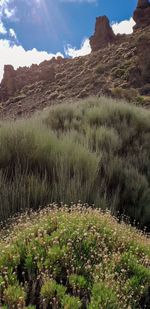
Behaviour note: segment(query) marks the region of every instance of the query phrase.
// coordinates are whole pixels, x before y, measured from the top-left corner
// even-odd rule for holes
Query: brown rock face
[[[30,68],[26,67],[21,68],[21,67],[16,70],[14,70],[13,66],[7,64],[4,68],[4,73],[2,81],[0,85],[0,101],[5,101],[10,97],[14,95],[16,95],[14,94],[25,86],[39,81],[44,81],[53,82],[55,79],[55,68],[60,65],[65,61],[63,58],[59,57],[57,59],[53,58],[49,61],[44,61],[39,65],[33,64]]]
[[[1,88],[2,96],[6,97],[6,99],[14,93],[16,89],[15,84],[15,71],[13,67],[14,66],[9,65],[5,65],[4,68],[4,76],[1,84]],[[6,94],[7,91],[7,96]]]
[[[105,48],[110,42],[110,44],[115,42],[116,38],[116,37],[110,25],[109,20],[106,16],[101,16],[103,17],[98,17],[96,20],[95,31],[94,35],[90,37],[90,43],[92,50],[92,51],[96,51],[100,49]]]
[[[137,8],[146,8],[148,6],[149,2],[148,0],[138,0]]]
[[[150,25],[150,4],[149,0],[139,0],[137,6],[136,10],[134,11],[133,18],[136,23],[135,28],[134,26],[134,30],[141,28],[142,28],[146,27]]]

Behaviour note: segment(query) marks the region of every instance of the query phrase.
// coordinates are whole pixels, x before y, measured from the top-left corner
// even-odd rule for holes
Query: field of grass
[[[53,202],[66,203],[81,201],[103,209],[109,209],[114,216],[128,216],[133,224],[135,220],[139,227],[150,226],[150,111],[125,103],[103,97],[101,98],[89,98],[85,100],[69,102],[53,106],[35,115],[30,119],[0,123],[0,217],[2,221],[15,214],[30,208],[36,210],[39,206],[43,206]]]
[[[49,309],[76,309],[80,308],[91,309],[135,309],[150,308],[150,240],[140,232],[124,223],[120,224],[107,212],[103,213],[99,211],[78,203],[79,204],[68,207],[62,204],[59,208],[54,204],[38,212],[33,212],[28,216],[23,214],[9,230],[1,231],[0,250],[0,308],[5,309],[19,308],[20,309],[26,308],[31,309],[38,308]]]

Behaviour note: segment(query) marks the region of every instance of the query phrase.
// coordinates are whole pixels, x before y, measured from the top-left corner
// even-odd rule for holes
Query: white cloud
[[[0,3],[0,7],[1,7],[8,4],[9,2],[9,0],[1,0]]]
[[[12,18],[10,17],[14,16],[15,12],[15,9],[9,9],[7,6],[4,10],[4,16],[7,18]]]
[[[7,14],[10,10],[9,9],[9,5],[11,1],[12,0],[0,0],[0,17],[4,16],[2,15],[6,13],[6,17],[7,15]]]
[[[63,58],[63,55],[59,52],[55,54],[49,53],[45,51],[39,51],[36,49],[28,50],[26,51],[22,46],[18,46],[14,44],[12,46],[12,43],[8,40],[0,40],[0,80],[2,79],[3,75],[3,69],[5,64],[9,64],[13,65],[16,70],[19,66],[30,66],[33,64],[39,64],[43,61],[45,60],[49,60],[53,57],[62,56]]]
[[[0,34],[6,34],[7,32],[6,28],[5,28],[3,23],[0,21]]]
[[[14,30],[15,29],[10,28],[9,31],[10,36],[14,39],[17,40],[17,36]]]
[[[11,0],[0,0],[0,34],[4,34],[3,35],[7,34],[7,31],[4,24],[4,18],[10,18],[14,15],[15,11],[14,9],[10,9],[9,6],[10,2],[11,4]]]
[[[76,48],[69,45],[67,45],[66,49],[65,47],[65,52],[66,56],[69,56],[73,58],[81,56],[84,56],[91,53],[91,48],[90,44],[89,39],[86,38],[83,42],[82,41],[81,47],[80,49],[76,49]]]
[[[124,20],[119,23],[118,22],[114,23],[114,21],[111,25],[113,30],[115,34],[131,34],[133,31],[133,27],[135,24],[135,23],[132,17],[128,20]]]

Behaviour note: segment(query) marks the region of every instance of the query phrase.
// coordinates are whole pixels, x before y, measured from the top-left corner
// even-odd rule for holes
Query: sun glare
[[[61,33],[65,33],[69,38],[71,34],[70,33],[69,27],[67,27],[66,20],[65,20],[58,4],[57,1],[41,0],[33,0],[33,19],[35,22],[40,24],[43,30],[44,31],[48,34],[49,33],[53,36],[55,40],[60,40],[60,33],[58,30],[58,25],[62,24],[61,25]]]

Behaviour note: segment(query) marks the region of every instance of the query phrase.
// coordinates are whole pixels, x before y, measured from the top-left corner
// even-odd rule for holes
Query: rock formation
[[[0,85],[0,107],[3,108],[6,114],[11,110],[11,114],[20,112],[18,102],[22,104],[22,108],[24,103],[24,111],[22,109],[21,113],[35,110],[38,106],[43,107],[56,99],[61,100],[65,98],[70,98],[75,97],[80,98],[88,95],[99,94],[97,95],[105,94],[110,95],[113,88],[120,88],[127,89],[132,87],[138,89],[141,94],[150,96],[150,58],[149,54],[150,48],[150,0],[139,0],[134,15],[134,19],[136,22],[136,28],[141,31],[135,31],[130,35],[115,35],[106,16],[96,18],[96,22],[94,35],[90,37],[90,42],[93,53],[84,57],[79,57],[74,59],[58,57],[43,61],[40,65],[34,64],[30,67],[21,67],[16,70],[10,65],[5,65],[3,79]],[[16,103],[16,111],[13,110]],[[26,102],[28,102],[28,106],[25,106]]]
[[[66,60],[59,56],[58,59],[53,58],[49,61],[45,61],[43,62],[39,65],[33,64],[30,68],[26,67],[21,68],[21,67],[16,70],[14,70],[13,66],[9,65],[5,65],[4,68],[4,73],[2,81],[0,85],[0,101],[5,101],[10,97],[14,95],[14,94],[25,86],[39,81],[44,81],[53,82],[55,79],[55,67],[62,64]]]
[[[6,96],[6,99],[12,95],[13,95],[16,89],[15,82],[15,71],[12,65],[5,65],[4,68],[4,75],[3,79],[1,83],[1,89],[0,87],[1,96],[4,97]]]
[[[150,4],[149,0],[139,0],[137,6],[136,10],[134,11],[133,18],[136,23],[135,28],[134,26],[134,30],[141,28],[143,28],[149,25],[150,25]]]
[[[90,37],[90,43],[92,51],[96,51],[102,48],[105,48],[110,42],[110,44],[115,42],[116,38],[116,37],[110,25],[109,20],[106,16],[104,16],[96,18],[95,32],[93,36]]]

